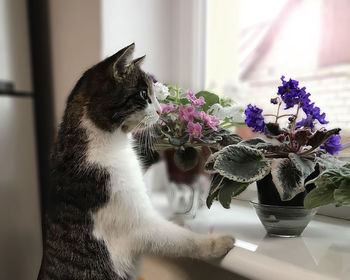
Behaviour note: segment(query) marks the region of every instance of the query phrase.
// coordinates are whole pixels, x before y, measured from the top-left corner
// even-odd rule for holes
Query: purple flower
[[[325,149],[326,151],[332,155],[334,155],[338,154],[339,151],[342,150],[342,145],[340,144],[341,136],[339,135],[332,135],[332,136],[328,138],[326,142],[321,146],[320,147],[321,149]]]
[[[297,129],[299,127],[306,127],[311,128],[312,132],[314,130],[315,126],[315,121],[312,115],[307,115],[305,119],[304,117],[300,122],[297,122],[296,125]]]
[[[178,107],[178,106],[173,104],[172,102],[169,102],[169,104],[164,104],[162,103],[160,104],[162,111],[163,114],[167,114],[167,113],[175,111]]]
[[[325,120],[326,114],[324,113],[321,114],[320,112],[320,108],[318,107],[313,107],[311,111],[312,112],[308,112],[313,116],[313,118],[318,120],[319,122],[319,123],[323,124],[327,124],[329,122]]]
[[[204,122],[207,125],[213,130],[216,131],[218,126],[220,122],[215,116],[205,113],[200,113],[199,116]]]
[[[206,103],[205,102],[205,101],[203,97],[201,95],[201,97],[197,99],[194,94],[193,91],[189,90],[188,89],[187,95],[188,93],[188,98],[192,103],[195,107],[198,107]]]
[[[193,139],[194,138],[201,138],[202,134],[201,135],[202,127],[199,123],[188,122],[188,126],[187,132],[191,133],[190,134],[190,140],[192,143]]]
[[[285,76],[281,76],[282,86],[278,87],[278,94],[286,105],[285,109],[292,108],[296,104],[301,104],[301,107],[305,113],[307,117],[296,125],[303,126],[307,126],[314,129],[315,120],[322,124],[326,124],[329,122],[325,120],[326,114],[320,112],[320,108],[313,105],[315,104],[310,102],[310,93],[306,93],[306,87],[299,88],[299,82],[290,78],[288,82],[284,80]]]
[[[180,121],[182,121],[193,122],[196,114],[195,109],[193,106],[185,105],[187,106],[180,105],[179,107],[178,116]]]
[[[286,105],[285,109],[288,109],[294,107],[294,105],[299,103],[300,102],[308,102],[308,96],[310,96],[310,94],[306,94],[305,89],[307,88],[303,87],[301,90],[298,86],[299,82],[295,80],[289,79],[289,81],[288,82],[284,80],[285,76],[282,76],[281,78],[282,84],[282,86],[279,86],[278,89],[277,95],[280,95],[282,100]]]
[[[252,131],[256,132],[261,131],[259,132],[264,132],[265,126],[264,117],[262,116],[262,112],[263,110],[257,107],[250,104],[249,104],[246,109],[245,112],[246,117],[245,122],[248,126],[254,128],[254,130]]]
[[[306,114],[306,118],[304,118],[299,122],[295,125],[299,126],[310,127],[313,131],[315,127],[315,123],[316,119],[320,124],[326,124],[329,122],[325,120],[326,115],[327,114],[323,113],[321,115],[320,108],[316,106],[315,108],[314,103],[309,103],[307,104],[306,104],[301,107],[305,113]]]

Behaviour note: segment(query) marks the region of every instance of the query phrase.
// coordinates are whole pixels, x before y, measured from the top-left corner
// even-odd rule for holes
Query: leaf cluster
[[[306,184],[314,183],[316,186],[306,197],[304,201],[305,208],[313,208],[321,206],[330,204],[334,204],[337,206],[346,205],[350,205],[350,162],[341,166],[333,166],[332,168],[324,170],[318,177],[311,181]]]
[[[229,208],[231,199],[239,194],[247,188],[249,184],[260,180],[271,172],[273,182],[279,194],[282,201],[286,201],[290,200],[300,193],[305,191],[305,180],[316,170],[325,170],[314,180],[309,183],[315,183],[317,188],[308,194],[308,198],[305,202],[307,207],[311,208],[330,203],[345,204],[349,203],[350,195],[350,165],[341,164],[342,162],[334,160],[334,157],[324,155],[318,151],[314,152],[313,157],[308,154],[298,154],[290,151],[289,145],[283,144],[273,144],[261,138],[252,138],[254,139],[244,140],[236,144],[230,145],[211,155],[206,163],[205,168],[206,172],[213,175],[209,193],[207,200],[207,206],[210,208],[214,200],[218,200],[224,208]],[[334,169],[329,169],[331,165]]]

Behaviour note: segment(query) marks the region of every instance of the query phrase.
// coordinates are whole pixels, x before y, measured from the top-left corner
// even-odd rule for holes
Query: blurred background
[[[41,218],[46,187],[49,183],[48,157],[58,125],[62,116],[66,99],[78,78],[86,69],[130,43],[135,42],[136,46],[135,56],[148,55],[143,69],[153,74],[162,82],[196,90],[205,89],[230,97],[243,104],[253,103],[266,110],[270,109],[269,98],[275,96],[281,75],[299,80],[312,95],[312,100],[326,113],[331,127],[341,127],[343,143],[350,141],[350,40],[348,34],[350,27],[350,0],[224,0],[46,0],[0,0],[0,217],[0,279],[35,279],[40,265],[42,234]]]

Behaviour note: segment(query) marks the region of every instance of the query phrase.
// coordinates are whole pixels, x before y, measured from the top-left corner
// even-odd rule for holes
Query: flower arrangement
[[[191,89],[186,91],[181,88],[172,86],[167,86],[159,82],[154,80],[154,92],[161,105],[162,111],[159,121],[156,126],[156,140],[154,146],[154,150],[159,152],[171,149],[175,150],[174,159],[176,166],[183,171],[191,170],[198,162],[199,157],[205,147],[216,151],[227,145],[239,142],[241,138],[230,131],[229,128],[238,125],[244,125],[244,109],[240,106],[235,104],[231,99],[221,98],[216,94],[205,91],[201,91],[195,94]]]
[[[317,186],[306,197],[304,201],[306,207],[311,208],[330,203],[349,204],[350,192],[350,166],[344,162],[337,160],[332,156],[338,153],[342,148],[340,141],[339,128],[327,130],[324,125],[328,123],[326,116],[310,99],[310,93],[307,93],[305,87],[300,88],[298,81],[291,79],[287,82],[282,75],[282,85],[278,87],[277,96],[269,101],[276,106],[276,114],[264,114],[262,109],[250,104],[245,109],[245,124],[266,137],[258,137],[227,146],[210,156],[205,167],[207,172],[213,174],[211,186],[206,205],[210,207],[215,198],[226,208],[229,208],[232,197],[236,196],[246,189],[249,184],[260,181],[269,175],[277,191],[282,202],[291,200],[300,193],[306,192],[305,183],[309,184],[313,183]],[[280,121],[283,117],[287,119],[287,127],[281,128]],[[281,111],[282,105],[284,110],[290,111]],[[316,176],[314,180],[309,179]]]

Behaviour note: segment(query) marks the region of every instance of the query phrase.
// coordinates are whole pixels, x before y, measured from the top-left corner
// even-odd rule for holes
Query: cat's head
[[[129,132],[135,129],[142,128],[155,123],[158,119],[161,112],[160,106],[154,95],[152,80],[145,72],[141,70],[140,65],[146,56],[132,60],[132,56],[135,46],[132,43],[93,67],[86,72],[82,78],[81,85],[87,117],[98,127],[103,130],[112,132],[118,128],[125,132]]]

